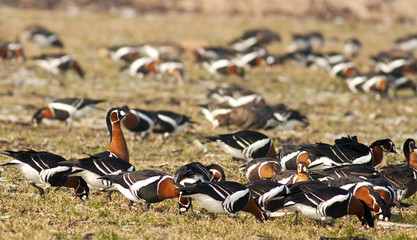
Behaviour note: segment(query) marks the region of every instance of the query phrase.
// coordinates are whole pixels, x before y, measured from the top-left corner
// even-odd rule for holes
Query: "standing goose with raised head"
[[[417,148],[414,139],[407,139],[404,143],[403,150],[405,157],[407,161],[407,165],[394,165],[388,166],[384,168],[380,171],[380,176],[391,184],[396,193],[396,202],[401,202],[402,199],[408,198],[412,196],[417,190]]]
[[[127,144],[121,127],[121,123],[124,118],[129,114],[122,108],[111,108],[108,112],[106,118],[106,122],[109,133],[110,139],[110,144],[109,148],[105,151],[94,155],[94,156],[99,157],[113,157],[121,159],[129,163],[129,153]]]
[[[112,183],[112,182],[105,179],[100,179],[101,176],[119,174],[123,172],[131,172],[135,170],[135,167],[129,163],[129,154],[127,146],[121,127],[121,120],[126,116],[126,112],[121,108],[111,108],[108,112],[106,119],[108,128],[110,135],[110,146],[106,151],[90,156],[86,158],[80,159],[75,162],[66,162],[67,165],[72,166],[72,171],[68,176],[78,176],[83,178],[89,185],[92,189],[105,190],[109,191],[117,189]]]

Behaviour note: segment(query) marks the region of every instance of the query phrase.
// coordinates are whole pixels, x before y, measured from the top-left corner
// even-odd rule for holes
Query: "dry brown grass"
[[[66,51],[76,56],[86,71],[85,81],[72,74],[66,74],[64,87],[59,84],[59,78],[34,67],[30,60],[23,65],[2,62],[0,74],[0,150],[30,148],[53,152],[69,158],[83,157],[83,152],[94,153],[105,150],[109,142],[104,120],[105,112],[93,111],[90,119],[81,119],[69,133],[59,121],[44,124],[37,128],[27,125],[35,109],[58,97],[76,96],[108,99],[101,107],[106,109],[126,104],[132,107],[151,109],[169,109],[192,116],[198,123],[194,127],[170,137],[164,145],[155,135],[146,141],[134,141],[132,133],[125,131],[132,160],[137,169],[157,168],[173,174],[178,167],[191,161],[206,163],[216,162],[225,167],[228,178],[235,181],[246,182],[238,168],[241,162],[234,162],[214,144],[207,144],[210,153],[205,153],[191,142],[203,135],[225,133],[226,129],[211,130],[211,126],[199,113],[198,102],[205,101],[206,89],[224,82],[240,83],[240,79],[233,78],[214,80],[203,70],[194,68],[189,60],[185,60],[187,69],[185,86],[179,86],[171,79],[157,80],[151,76],[142,80],[135,79],[124,73],[119,73],[111,60],[96,56],[99,46],[170,39],[180,42],[206,42],[213,45],[222,45],[248,28],[265,27],[281,33],[283,42],[269,46],[272,53],[282,54],[289,42],[291,33],[320,30],[328,40],[324,50],[338,50],[346,37],[358,36],[364,43],[364,52],[356,61],[360,69],[366,69],[370,65],[369,56],[381,50],[393,47],[393,39],[409,32],[407,26],[348,22],[338,25],[326,22],[300,21],[283,18],[212,17],[189,15],[145,15],[130,19],[114,15],[84,14],[76,16],[61,12],[20,11],[8,9],[0,11],[0,37],[5,40],[12,40],[17,32],[29,23],[38,22],[59,33],[64,41]],[[92,195],[88,201],[82,202],[75,198],[67,191],[51,192],[44,201],[16,170],[8,168],[1,172],[0,193],[0,239],[86,239],[89,235],[93,239],[154,239],[158,238],[191,239],[316,239],[320,236],[335,237],[357,236],[372,239],[407,239],[417,237],[417,230],[413,228],[364,229],[355,218],[347,217],[337,220],[333,225],[322,227],[314,221],[302,217],[297,225],[292,215],[259,224],[252,216],[240,214],[238,219],[220,215],[214,220],[198,210],[196,214],[178,215],[176,201],[167,201],[154,205],[149,212],[143,213],[140,204],[134,209],[127,207],[126,200],[121,194],[114,194],[114,200],[108,203],[103,195]],[[295,131],[270,131],[265,133],[274,138],[276,147],[280,148],[283,143],[330,142],[336,137],[349,134],[358,136],[360,141],[368,143],[380,138],[391,138],[399,148],[407,137],[416,137],[415,98],[410,91],[401,92],[397,99],[383,99],[379,101],[364,95],[352,95],[340,80],[329,77],[326,73],[286,65],[273,68],[270,73],[257,68],[249,73],[247,87],[264,94],[269,103],[287,103],[290,107],[299,109],[308,116],[310,123],[308,128]],[[393,221],[405,223],[417,224],[416,206],[406,209],[394,210]],[[26,50],[27,56],[33,56],[45,51],[29,44]],[[403,156],[388,155],[382,163],[403,161]],[[5,157],[0,157],[0,163],[8,162]],[[405,202],[417,203],[415,197]],[[172,98],[179,104],[173,104]]]

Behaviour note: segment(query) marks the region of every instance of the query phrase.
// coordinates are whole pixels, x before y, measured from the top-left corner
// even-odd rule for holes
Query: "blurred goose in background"
[[[103,56],[104,57],[109,55],[111,59],[116,62],[121,62],[130,63],[132,62],[141,56],[141,45],[137,44],[133,44],[129,45],[119,45],[108,47],[103,47],[99,49],[99,55]]]
[[[347,39],[343,44],[343,51],[348,57],[355,58],[362,50],[362,45],[361,41],[357,38],[349,38],[351,39]]]
[[[106,101],[104,100],[97,100],[85,98],[61,98],[49,103],[47,107],[39,108],[35,113],[32,118],[32,122],[36,125],[40,124],[43,118],[65,121],[67,126],[71,127],[74,119],[80,118],[86,115],[90,110],[95,108],[99,109],[96,105],[99,103]]]
[[[158,59],[162,62],[164,62],[170,59],[181,59],[183,54],[185,51],[184,47],[179,43],[171,40],[159,40],[157,41],[153,41],[147,42],[143,45],[151,47],[150,48],[144,50],[147,50],[147,56],[154,57],[152,58]],[[157,50],[157,55],[156,53],[153,49]]]
[[[280,41],[281,39],[280,35],[268,29],[251,29],[246,31],[241,35],[241,36],[229,42],[229,46],[230,46],[235,50],[239,52],[243,52],[253,48],[256,47],[262,47],[267,44],[271,43],[275,41]]]
[[[194,58],[196,63],[210,62],[215,61],[221,59],[231,59],[235,57],[237,53],[233,50],[220,46],[210,46],[208,47],[200,47],[193,51]]]
[[[248,130],[243,130],[245,131],[241,131],[229,134],[223,134],[215,136],[206,136],[203,138],[210,142],[217,142],[220,147],[228,154],[232,156],[235,159],[240,159],[249,161],[258,158],[268,157],[272,158],[276,158],[276,151],[271,138],[262,133]]]
[[[240,66],[235,62],[232,60],[223,58],[221,59],[210,61],[206,61],[202,63],[202,66],[211,74],[218,77],[223,76],[237,75],[239,77],[243,78],[245,74],[245,72],[244,68]]]
[[[35,65],[40,67],[45,70],[51,73],[56,75],[60,74],[64,74],[66,72],[71,69],[75,70],[75,71],[80,78],[84,78],[85,73],[83,69],[77,60],[72,56],[68,54],[65,54],[62,53],[58,54],[43,54],[39,56],[31,58],[34,60]]]
[[[136,141],[137,135],[141,135],[140,136],[142,140],[150,133],[151,133],[157,121],[157,116],[154,112],[136,108],[132,109],[129,109],[129,107],[125,105],[125,106],[121,107],[128,113],[126,117],[122,119],[122,124],[129,130],[135,133],[134,137]]]
[[[310,52],[318,51],[324,44],[324,38],[322,33],[318,32],[308,32],[310,33],[300,34],[292,34],[292,41],[288,49],[289,52],[312,53]]]
[[[154,112],[157,118],[157,120],[153,129],[152,130],[153,133],[157,133],[162,134],[164,140],[165,139],[171,134],[176,133],[182,130],[192,123],[191,117],[171,111],[161,110],[159,111]]]
[[[22,44],[17,42],[8,42],[0,40],[0,59],[8,60],[15,59],[19,61],[19,62],[23,62],[25,59],[23,48]]]
[[[388,74],[392,74],[396,75],[410,73],[417,73],[417,68],[416,61],[414,58],[412,53],[408,52],[401,51],[395,50],[385,51],[380,52],[375,56],[371,57],[374,69],[374,71]]]
[[[63,48],[64,46],[58,35],[52,31],[38,24],[34,24],[28,26],[20,32],[18,33],[17,38],[19,42],[24,43],[28,41],[34,42],[36,44],[42,47],[52,47]]]
[[[207,120],[211,122],[214,128],[221,126],[226,126],[235,125],[243,130],[249,130],[247,129],[256,130],[265,129],[267,130],[276,128],[280,123],[278,119],[277,120],[275,116],[272,108],[267,105],[263,104],[250,103],[236,107],[230,107],[223,104],[200,104],[203,113]]]
[[[173,78],[177,81],[177,84],[182,85],[184,84],[184,65],[181,61],[180,59],[167,59],[162,62],[158,64],[157,71],[158,77],[161,78],[164,76],[169,76]]]
[[[383,73],[370,72],[370,73],[361,74],[351,77],[347,78],[346,82],[348,87],[351,92],[356,94],[360,92],[365,93],[371,94],[375,94],[376,98],[388,97],[390,85],[391,85],[391,78],[393,77]]]
[[[288,108],[288,106],[284,104],[277,104],[271,106],[275,118],[279,121],[278,128],[281,129],[290,129],[295,128],[299,126],[301,127],[305,127],[309,124],[306,116],[301,113],[300,111]]]
[[[219,86],[212,89],[208,89],[207,93],[207,97],[214,99],[219,103],[223,104],[223,103],[227,104],[232,107],[235,107],[245,105],[249,103],[257,103],[261,104],[265,103],[265,99],[262,95],[251,90],[237,85],[232,85],[228,86]]]
[[[130,65],[126,65],[119,70],[122,71],[126,69],[128,69],[129,74],[134,77],[144,78],[144,77],[150,73],[157,73],[158,69],[158,61],[150,57],[141,57],[134,60]]]
[[[267,50],[263,48],[254,48],[249,51],[242,53],[236,55],[233,59],[236,64],[246,70],[250,70],[251,68],[259,66],[264,68],[269,71],[270,67],[267,61],[269,54]]]
[[[417,34],[411,34],[406,36],[398,38],[395,41],[395,43],[398,48],[404,51],[412,51],[417,50]]]

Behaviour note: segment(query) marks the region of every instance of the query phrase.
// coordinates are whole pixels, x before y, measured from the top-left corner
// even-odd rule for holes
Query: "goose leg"
[[[31,185],[37,189],[38,189],[39,192],[41,197],[44,197],[45,193],[44,189],[36,185],[35,183],[31,182],[30,185]]]
[[[111,197],[112,191],[110,191],[108,192],[106,197],[108,201],[111,201],[113,199]]]
[[[151,203],[150,205],[150,203],[146,203],[144,212],[148,212],[150,208]]]

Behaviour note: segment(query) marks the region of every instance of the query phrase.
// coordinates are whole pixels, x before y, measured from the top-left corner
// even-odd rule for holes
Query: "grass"
[[[228,179],[244,183],[245,179],[237,167],[243,163],[233,161],[214,144],[207,144],[208,154],[192,142],[204,135],[212,135],[238,130],[234,128],[212,130],[210,125],[199,112],[198,103],[206,100],[206,89],[225,82],[241,84],[241,80],[233,77],[216,81],[203,70],[195,68],[186,53],[184,60],[186,67],[186,85],[178,87],[172,79],[158,80],[151,76],[144,79],[136,79],[119,72],[111,60],[97,56],[97,49],[102,46],[170,39],[184,43],[207,43],[211,45],[223,45],[249,28],[265,27],[280,33],[283,41],[269,46],[270,53],[283,53],[290,40],[290,33],[321,30],[328,41],[323,51],[339,50],[344,39],[357,35],[364,43],[364,52],[355,61],[360,69],[366,70],[370,65],[369,57],[379,51],[392,48],[394,39],[409,33],[407,26],[357,22],[347,22],[337,25],[330,22],[306,21],[277,17],[262,18],[184,15],[143,15],[129,19],[115,15],[87,13],[75,16],[62,12],[46,12],[30,10],[1,9],[0,14],[0,37],[5,40],[13,40],[16,33],[30,23],[38,22],[59,33],[64,41],[66,51],[76,56],[87,73],[84,81],[71,72],[64,77],[54,76],[34,67],[30,59],[22,65],[16,63],[2,62],[0,74],[0,150],[29,148],[48,151],[73,159],[83,157],[85,153],[96,153],[108,148],[108,134],[104,121],[105,111],[91,111],[90,118],[77,121],[71,132],[58,122],[46,123],[37,128],[28,125],[33,112],[55,98],[74,96],[107,99],[100,107],[106,109],[127,104],[131,107],[150,109],[168,109],[190,115],[197,122],[195,126],[170,137],[164,145],[156,135],[145,141],[134,141],[132,133],[125,131],[132,162],[138,169],[157,168],[172,174],[178,167],[191,161],[220,164],[225,168]],[[43,200],[16,169],[6,168],[1,172],[0,193],[0,239],[229,239],[317,239],[321,236],[332,237],[356,236],[371,239],[408,239],[417,236],[416,228],[388,228],[364,229],[354,217],[344,217],[325,227],[316,222],[301,216],[296,224],[292,215],[259,224],[252,216],[240,212],[237,219],[222,215],[213,220],[196,206],[196,213],[178,214],[176,201],[172,200],[154,204],[149,212],[143,213],[143,206],[135,205],[133,209],[127,206],[127,200],[120,194],[113,194],[113,200],[109,203],[103,194],[91,194],[89,201],[79,201],[67,190],[53,191]],[[407,137],[414,137],[417,127],[414,110],[415,98],[409,91],[400,92],[399,97],[377,101],[369,96],[351,94],[342,82],[322,72],[286,65],[274,67],[270,72],[254,68],[248,75],[249,81],[246,86],[263,94],[269,103],[286,103],[292,108],[299,109],[309,117],[309,128],[292,131],[277,130],[265,132],[272,137],[277,148],[287,143],[330,142],[342,135],[357,135],[360,141],[368,144],[380,138],[391,138],[400,148]],[[415,196],[405,202],[415,205],[407,209],[394,210],[393,222],[417,224]],[[26,55],[30,57],[53,49],[43,49],[27,44]],[[400,155],[386,155],[382,164],[403,162],[404,157]],[[1,155],[0,164],[9,160]]]

